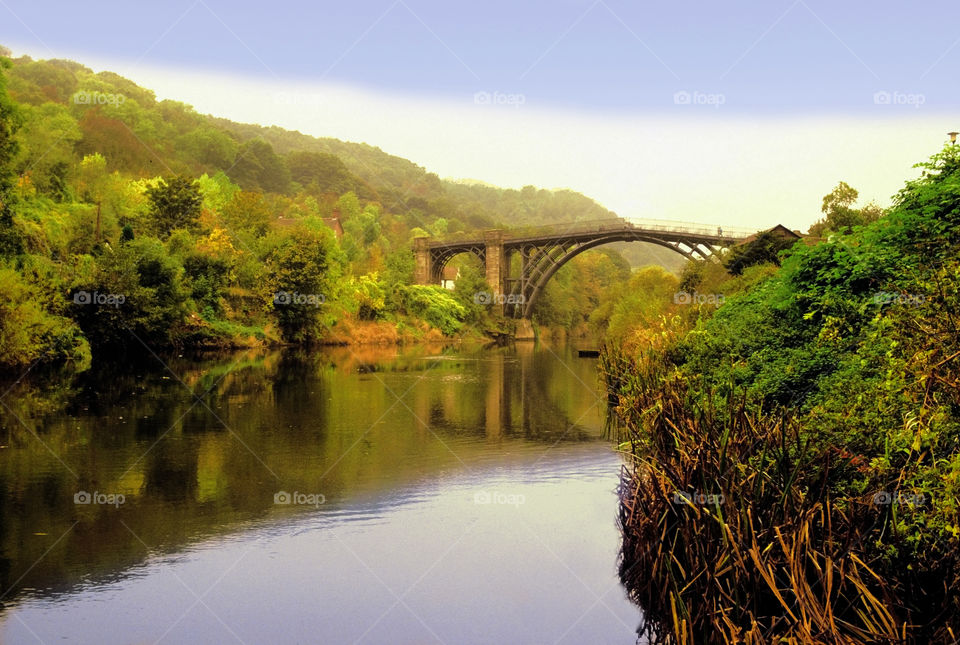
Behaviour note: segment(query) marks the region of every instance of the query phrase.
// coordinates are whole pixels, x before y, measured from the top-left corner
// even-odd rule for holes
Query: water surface
[[[594,361],[578,359],[570,348],[527,345],[492,350],[431,347],[244,353],[213,359],[165,358],[166,365],[112,367],[69,382],[24,380],[3,396],[0,421],[0,643],[448,643],[634,643],[639,614],[617,581],[616,488],[621,461],[603,432],[603,406]]]

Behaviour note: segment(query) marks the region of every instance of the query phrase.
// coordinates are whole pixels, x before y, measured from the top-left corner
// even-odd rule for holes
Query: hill
[[[0,169],[5,179],[0,185],[0,268],[5,272],[3,318],[7,336],[0,338],[0,364],[19,365],[34,361],[87,363],[91,351],[134,345],[165,347],[241,345],[265,342],[356,342],[360,323],[376,326],[373,337],[390,340],[435,333],[451,335],[493,324],[492,312],[474,303],[473,294],[486,288],[480,270],[465,256],[457,260],[462,276],[455,293],[412,286],[411,238],[483,229],[608,218],[615,215],[587,197],[569,190],[501,189],[480,183],[443,180],[415,163],[369,145],[315,137],[273,126],[242,124],[198,113],[186,103],[157,99],[154,93],[112,72],[96,72],[75,61],[22,58],[4,60],[0,80]],[[558,274],[550,297],[571,303],[559,309],[545,302],[538,315],[545,322],[572,328],[585,323],[595,302],[578,296],[588,278],[591,294],[623,279],[624,261],[617,252],[588,252]],[[324,305],[305,310],[273,301],[277,293],[300,294]],[[114,307],[83,307],[78,294],[113,296]],[[45,295],[30,303],[31,292]]]

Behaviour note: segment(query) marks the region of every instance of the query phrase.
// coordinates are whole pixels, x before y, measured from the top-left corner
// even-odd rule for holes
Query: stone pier
[[[433,283],[433,264],[429,246],[429,238],[423,237],[414,238],[415,267],[414,274],[414,280],[416,284],[423,285],[427,285]]]
[[[484,232],[485,254],[485,275],[486,281],[492,289],[494,298],[501,297],[504,293],[505,280],[509,271],[509,267],[504,249],[504,230],[489,230]],[[503,314],[503,304],[499,303],[494,305],[499,312]]]

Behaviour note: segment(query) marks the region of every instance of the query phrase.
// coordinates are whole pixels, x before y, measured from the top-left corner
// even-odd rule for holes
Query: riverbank
[[[650,317],[623,342],[606,347],[600,362],[620,421],[624,424],[631,466],[621,486],[621,523],[624,539],[620,577],[646,614],[644,633],[652,643],[955,643],[960,630],[960,264],[960,152],[950,146],[924,166],[926,173],[899,193],[894,207],[874,224],[833,234],[818,244],[795,244],[777,269],[758,267],[745,271],[741,282],[720,284],[720,307]]]

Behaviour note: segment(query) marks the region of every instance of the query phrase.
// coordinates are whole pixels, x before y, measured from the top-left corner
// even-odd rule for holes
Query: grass
[[[916,592],[918,582],[905,565],[896,576],[874,544],[888,528],[889,508],[877,505],[872,491],[856,497],[834,498],[833,484],[836,474],[851,466],[849,460],[829,445],[806,438],[795,420],[750,410],[745,400],[732,400],[725,409],[696,408],[684,382],[646,362],[646,373],[633,372],[633,395],[621,398],[617,411],[624,424],[631,464],[623,473],[619,522],[624,536],[620,575],[632,598],[645,612],[641,633],[652,643],[857,643],[956,642],[958,615],[950,613],[946,598],[931,594],[928,607],[918,611],[905,597]],[[623,388],[624,372],[615,368],[624,358],[607,347],[601,364]]]

